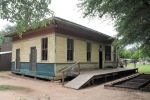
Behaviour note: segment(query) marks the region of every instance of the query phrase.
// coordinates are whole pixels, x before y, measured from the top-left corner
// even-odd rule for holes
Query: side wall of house
[[[55,54],[55,34],[47,34],[49,35],[44,35],[31,38],[18,40],[13,42],[12,49],[12,64],[13,66],[12,70],[15,69],[16,55],[16,49],[20,49],[20,72],[23,73],[30,73],[30,74],[32,73],[30,69],[30,55],[31,47],[36,47],[37,53],[37,63],[36,68],[38,76],[39,75],[52,75],[50,76],[54,75],[54,70]],[[46,61],[42,61],[41,56],[41,39],[47,37],[48,39],[48,60]]]
[[[33,37],[31,38],[18,40],[13,42],[12,49],[12,70],[15,71],[16,67],[16,49],[20,49],[20,67],[19,72],[25,74],[29,74],[31,75],[36,74],[36,76],[48,76],[45,78],[55,77],[56,79],[60,79],[61,75],[61,70],[77,62],[80,62],[80,66],[81,70],[90,69],[98,69],[99,67],[99,45],[100,47],[100,44],[103,49],[103,68],[107,66],[112,66],[113,62],[113,54],[111,54],[112,56],[111,61],[105,61],[105,45],[107,44],[103,44],[88,40],[71,36],[60,34],[56,33],[58,34],[52,33],[54,34],[50,34],[39,36]],[[47,37],[48,37],[48,60],[46,61],[42,61],[41,58],[41,39]],[[36,73],[32,71],[31,72],[30,63],[30,57],[31,47],[36,47],[37,53],[37,58]],[[73,61],[67,61],[67,39],[70,38],[74,40],[74,56]],[[87,43],[91,43],[91,62],[87,61]],[[110,51],[113,51],[113,47],[112,50]]]
[[[81,70],[84,69],[84,70],[87,69],[98,69],[99,67],[99,48],[100,44],[101,46],[104,50],[105,46],[104,44],[103,44],[92,41],[91,41],[84,39],[79,38],[65,35],[59,34],[57,32],[56,37],[56,75],[58,79],[61,75],[61,70],[77,62],[80,62],[80,66]],[[74,56],[73,61],[67,61],[67,38],[70,38],[74,40]],[[91,43],[91,62],[87,61],[87,42]],[[111,57],[112,57],[111,61],[107,62],[105,62],[105,50],[101,51],[103,52],[103,67],[110,66],[112,65],[113,58],[113,54]]]
[[[91,62],[89,63],[98,63],[99,54],[98,49],[99,51],[99,46],[100,44],[95,42],[79,38],[69,36],[60,34],[56,34],[56,63],[73,63],[76,62],[87,63],[87,56],[86,52],[87,54],[86,50],[87,50],[86,46],[87,42],[91,43]],[[73,59],[75,60],[71,61],[68,62],[67,59],[67,38],[70,38],[74,40],[74,57]]]

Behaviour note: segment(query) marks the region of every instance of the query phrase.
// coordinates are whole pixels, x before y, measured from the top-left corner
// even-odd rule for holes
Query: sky
[[[108,19],[89,18],[83,18],[83,14],[81,10],[77,6],[77,4],[81,1],[77,0],[52,0],[50,7],[50,9],[54,11],[55,15],[55,16],[71,21],[76,23],[90,28],[103,33],[111,36],[115,36],[117,33],[114,28],[113,25],[113,21],[110,20],[112,19],[106,18]],[[1,20],[0,18],[0,30],[4,28],[5,26],[9,24],[10,23],[5,20]]]

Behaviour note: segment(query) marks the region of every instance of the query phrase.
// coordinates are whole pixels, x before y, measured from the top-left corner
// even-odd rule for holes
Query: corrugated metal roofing
[[[56,32],[60,32],[59,33],[68,35],[75,36],[91,40],[97,41],[101,43],[111,43],[116,39],[112,37],[102,33],[89,28],[78,24],[73,22],[71,22],[67,20],[57,17],[53,17],[52,19],[54,22],[50,24],[52,24],[56,26],[54,27]],[[11,33],[9,34],[5,35],[7,36],[13,36],[17,34],[15,33]],[[49,26],[48,24],[47,28]],[[36,30],[38,30],[37,28]]]
[[[0,55],[11,53],[13,52],[11,51],[7,51],[3,52],[0,52]]]

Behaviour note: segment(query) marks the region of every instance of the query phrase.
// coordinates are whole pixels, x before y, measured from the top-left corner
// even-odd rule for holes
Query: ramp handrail
[[[72,65],[66,68],[61,71],[62,75],[62,85],[64,85],[65,76],[65,72],[66,73],[70,70],[76,67],[77,67],[78,75],[80,74],[80,64],[81,63],[77,62]]]

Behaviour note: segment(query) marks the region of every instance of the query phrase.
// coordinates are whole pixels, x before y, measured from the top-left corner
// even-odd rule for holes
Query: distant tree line
[[[148,58],[150,57],[144,53],[142,49],[143,48],[134,48],[136,47],[129,49],[125,49],[123,48],[119,50],[119,54],[120,58],[124,58],[133,59]]]

